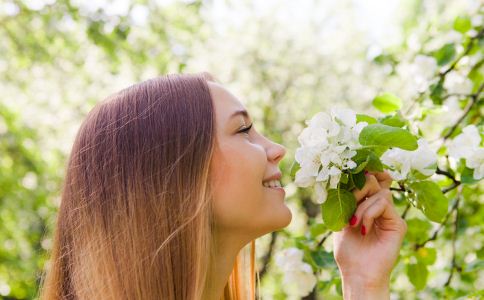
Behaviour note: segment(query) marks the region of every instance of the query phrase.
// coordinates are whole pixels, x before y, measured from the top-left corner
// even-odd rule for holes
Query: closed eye
[[[253,122],[252,124],[245,128],[239,131],[239,133],[245,133],[249,134],[248,133],[252,127],[253,126]]]

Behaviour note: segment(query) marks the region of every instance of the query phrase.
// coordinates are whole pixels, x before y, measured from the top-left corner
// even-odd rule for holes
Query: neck
[[[214,253],[209,270],[207,278],[207,284],[203,294],[203,299],[212,300],[219,300],[223,295],[224,290],[234,266],[236,258],[241,249],[248,243],[247,239],[242,238],[233,233],[229,234],[224,233],[217,229],[214,233]]]

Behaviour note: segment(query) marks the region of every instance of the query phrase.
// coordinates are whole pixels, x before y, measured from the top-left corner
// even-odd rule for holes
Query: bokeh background
[[[94,105],[108,95],[132,84],[161,74],[210,71],[247,106],[259,131],[287,148],[288,152],[281,164],[287,191],[287,201],[293,213],[293,221],[287,229],[257,239],[258,264],[261,275],[261,299],[299,299],[303,297],[282,289],[282,274],[273,261],[274,253],[301,237],[319,238],[324,235],[319,208],[311,201],[311,191],[297,189],[291,182],[290,170],[297,144],[297,136],[304,126],[304,121],[315,113],[337,105],[351,108],[362,113],[378,115],[370,102],[379,93],[386,91],[399,95],[408,109],[417,99],[434,121],[420,124],[430,139],[438,137],[440,125],[455,121],[464,106],[454,101],[434,109],[416,89],[415,57],[421,53],[432,53],[442,67],[453,63],[465,49],[466,38],[477,35],[474,28],[482,28],[483,16],[482,2],[478,0],[299,0],[177,1],[163,0],[141,1],[24,0],[0,0],[0,299],[35,299],[41,272],[47,265],[66,160],[76,132],[83,118]],[[468,189],[459,221],[450,222],[438,232],[438,238],[429,242],[438,254],[425,270],[408,270],[405,265],[412,261],[413,243],[429,238],[438,225],[421,218],[418,210],[411,208],[408,214],[415,226],[409,232],[401,258],[392,275],[392,299],[432,299],[478,297],[484,286],[482,184]],[[331,257],[324,257],[318,276],[320,282],[315,290],[303,299],[341,299],[341,281]],[[482,37],[476,49],[460,60],[458,65],[478,87],[482,82]],[[329,254],[332,246],[330,235],[320,246]],[[399,211],[404,212],[406,203],[397,202]]]

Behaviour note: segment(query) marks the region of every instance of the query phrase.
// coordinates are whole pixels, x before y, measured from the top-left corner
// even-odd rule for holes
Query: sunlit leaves
[[[414,191],[416,195],[417,207],[431,220],[435,222],[441,222],[446,214],[448,209],[448,201],[447,197],[443,194],[439,186],[435,182],[431,181],[420,181],[409,184],[410,188]]]
[[[468,31],[472,28],[472,24],[470,18],[468,17],[463,16],[459,16],[454,20],[453,27],[456,31],[463,33],[465,33]]]
[[[407,274],[408,278],[417,290],[421,290],[425,288],[427,282],[428,276],[429,273],[426,265],[420,261],[416,260],[418,261],[415,263],[409,263],[407,266]]]
[[[330,189],[328,192],[328,197],[326,201],[322,204],[322,216],[324,224],[331,230],[338,231],[342,229],[348,222],[351,216],[354,212],[356,208],[356,200],[353,194],[347,190],[337,189]]]
[[[361,132],[359,138],[360,143],[365,146],[376,146],[397,147],[406,150],[416,150],[418,146],[416,137],[406,130],[399,128],[391,126],[380,124],[372,124],[365,127]]]
[[[436,58],[439,65],[440,66],[446,65],[448,63],[455,57],[456,53],[455,44],[451,43],[448,43],[433,53],[434,57]]]
[[[398,110],[402,107],[402,100],[396,96],[390,93],[384,93],[380,95],[379,95],[374,98],[372,102],[373,106],[377,108],[379,110],[384,113],[389,113]]]

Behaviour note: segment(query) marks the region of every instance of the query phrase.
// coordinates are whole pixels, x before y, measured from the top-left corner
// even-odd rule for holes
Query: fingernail
[[[361,233],[362,235],[366,235],[366,228],[363,224],[361,227]]]
[[[366,169],[364,173],[366,175],[369,173]]]
[[[356,224],[357,220],[356,216],[354,215],[353,215],[350,220],[350,222],[349,222],[351,226],[355,224]]]

